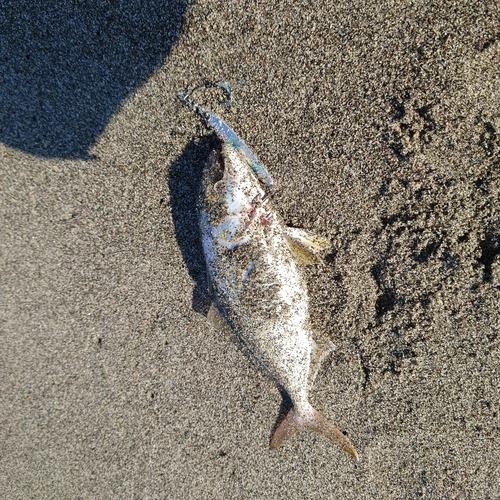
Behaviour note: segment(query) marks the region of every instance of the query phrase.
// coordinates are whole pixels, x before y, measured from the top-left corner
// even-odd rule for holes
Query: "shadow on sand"
[[[132,0],[125,2],[78,2],[67,0],[41,3],[30,0],[5,0],[0,9],[0,25],[2,33],[0,48],[0,140],[7,145],[41,157],[88,158],[88,151],[128,94],[140,85],[164,60],[172,48],[182,26],[182,18],[187,6],[187,0]]]
[[[215,134],[211,134],[189,142],[182,154],[171,166],[168,180],[170,196],[170,202],[177,240],[185,263],[191,277],[195,282],[195,288],[193,292],[192,305],[195,311],[206,315],[211,303],[211,299],[207,293],[206,269],[200,235],[197,205],[198,196],[201,186],[203,168],[212,149],[219,147],[220,143]]]

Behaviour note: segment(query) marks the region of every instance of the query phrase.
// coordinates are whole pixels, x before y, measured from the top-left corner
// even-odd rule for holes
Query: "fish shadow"
[[[3,29],[0,50],[0,141],[9,146],[41,157],[58,158],[90,158],[88,151],[127,96],[161,65],[172,48],[182,28],[183,15],[187,7],[187,0],[130,0],[126,2],[103,1],[95,3],[60,0],[42,3],[29,0],[6,0],[0,9],[0,25]]]
[[[211,134],[189,142],[180,156],[172,165],[170,169],[168,181],[170,196],[170,203],[177,241],[185,264],[191,277],[195,283],[192,299],[192,307],[196,312],[206,315],[212,301],[207,288],[206,268],[199,226],[199,218],[197,203],[202,181],[203,169],[212,150],[219,147],[220,143],[215,134]]]
[[[290,396],[286,390],[282,385],[278,384],[278,390],[280,394],[282,399],[277,417],[274,424],[272,431],[271,436],[277,428],[286,417],[289,412],[293,407],[293,403]]]

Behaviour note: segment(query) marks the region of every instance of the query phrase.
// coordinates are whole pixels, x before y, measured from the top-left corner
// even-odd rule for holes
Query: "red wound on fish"
[[[267,214],[264,216],[262,216],[259,220],[262,226],[270,226],[272,221],[272,214]]]

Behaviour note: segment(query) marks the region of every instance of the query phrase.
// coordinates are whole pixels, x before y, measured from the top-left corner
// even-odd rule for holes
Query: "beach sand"
[[[500,498],[500,323],[498,319],[500,291],[500,12],[497,2],[340,1],[336,2],[211,2],[102,6],[102,12],[61,4],[45,12],[30,10],[28,2],[8,3],[2,15],[9,27],[0,88],[0,339],[0,489],[2,498],[275,499],[473,499]],[[324,265],[305,269],[317,340],[334,342],[336,350],[325,362],[310,398],[313,405],[348,434],[361,456],[358,463],[323,437],[304,431],[275,451],[267,447],[282,399],[275,386],[232,337],[211,327],[203,313],[208,305],[194,203],[200,170],[210,151],[211,135],[177,97],[177,91],[209,81],[241,82],[233,88],[240,105],[217,107],[218,93],[206,93],[207,103],[240,134],[268,169],[275,182],[274,204],[287,223],[332,239],[335,251]]]

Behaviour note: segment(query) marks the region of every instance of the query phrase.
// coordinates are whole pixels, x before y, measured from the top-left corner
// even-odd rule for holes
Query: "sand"
[[[0,14],[4,35],[0,56],[0,444],[0,490],[3,499],[214,498],[469,499],[500,498],[500,345],[498,311],[500,293],[500,12],[497,2],[389,2],[385,1],[293,2],[161,2],[104,4],[98,9],[61,1],[44,10],[24,1],[6,2]],[[213,328],[203,314],[208,304],[194,202],[200,169],[210,150],[210,134],[176,97],[176,91],[208,81],[240,81],[234,92],[241,104],[226,109],[217,105],[218,94],[202,97],[239,133],[267,167],[276,185],[273,202],[287,223],[332,239],[335,249],[325,265],[306,269],[316,339],[335,343],[336,351],[326,360],[310,398],[313,404],[349,435],[362,458],[358,464],[324,438],[305,431],[274,452],[267,448],[281,402],[278,390],[232,337]]]

